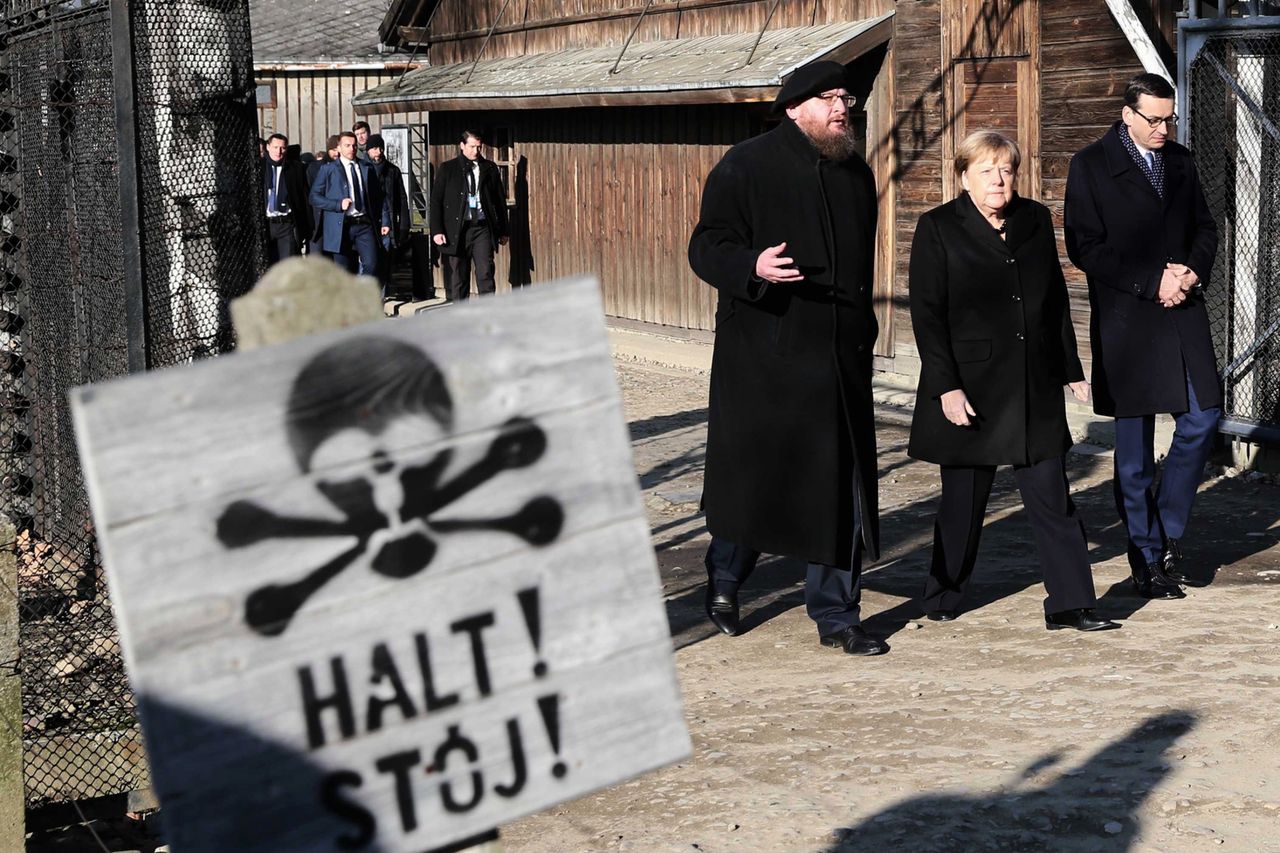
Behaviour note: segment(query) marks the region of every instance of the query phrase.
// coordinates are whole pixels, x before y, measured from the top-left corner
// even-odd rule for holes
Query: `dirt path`
[[[906,459],[904,414],[887,408],[880,419],[883,560],[866,570],[863,615],[868,630],[887,638],[892,650],[881,658],[857,659],[820,647],[803,607],[801,565],[780,559],[764,563],[743,593],[746,634],[733,639],[712,633],[701,612],[705,536],[698,510],[706,413],[706,376],[622,363],[618,371],[663,578],[694,754],[688,761],[503,828],[505,848],[513,851],[664,850],[1021,850],[1280,851],[1280,487],[1257,481],[1218,478],[1205,483],[1187,543],[1188,558],[1212,584],[1176,602],[1147,602],[1132,595],[1111,493],[1109,452],[1069,455],[1069,474],[1089,532],[1100,612],[1124,623],[1124,630],[1093,635],[1044,631],[1037,563],[1029,528],[1007,469],[997,476],[974,589],[961,619],[949,624],[924,623],[914,602],[926,570],[938,482],[935,468]]]

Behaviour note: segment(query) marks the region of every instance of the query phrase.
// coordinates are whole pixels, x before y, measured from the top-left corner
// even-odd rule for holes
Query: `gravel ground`
[[[701,612],[706,534],[698,508],[706,421],[707,375],[619,361],[618,374],[631,427],[635,459],[657,549],[694,753],[690,760],[502,828],[505,849],[516,851],[623,850],[1021,850],[1280,851],[1280,490],[1266,478],[1214,478],[1205,483],[1185,545],[1193,570],[1211,583],[1180,602],[1147,602],[1132,593],[1110,486],[1110,452],[1085,446],[1067,457],[1073,492],[1087,524],[1100,613],[1124,623],[1123,630],[1096,634],[1044,630],[1037,558],[1012,477],[1006,468],[997,477],[973,588],[960,620],[945,625],[924,621],[915,602],[927,568],[938,481],[936,469],[904,456],[909,413],[886,406],[878,412],[884,557],[864,573],[863,623],[892,646],[888,656],[860,660],[820,646],[803,608],[802,565],[781,558],[764,562],[743,593],[745,634],[732,639],[713,632]]]
[[[909,412],[884,405],[878,412],[884,557],[864,572],[863,623],[892,646],[882,658],[852,658],[821,646],[803,608],[802,564],[766,559],[743,592],[745,635],[729,639],[711,629],[702,612],[706,534],[699,512],[708,376],[619,360],[618,373],[662,579],[694,754],[684,762],[502,828],[507,851],[1024,851],[1280,851],[1280,490],[1269,477],[1215,477],[1204,484],[1186,550],[1194,570],[1211,583],[1179,602],[1147,602],[1132,594],[1111,492],[1109,451],[1082,445],[1068,457],[1069,476],[1088,528],[1100,613],[1124,622],[1123,630],[1096,634],[1044,631],[1037,557],[1010,472],[998,474],[971,596],[959,621],[926,623],[915,602],[926,572],[938,481],[936,469],[905,457]],[[117,815],[32,833],[27,851],[156,850],[163,832]]]

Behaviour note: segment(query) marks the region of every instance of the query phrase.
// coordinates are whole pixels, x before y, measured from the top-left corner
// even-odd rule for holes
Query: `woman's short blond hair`
[[[955,167],[957,175],[964,173],[972,162],[989,156],[998,161],[1003,158],[1008,158],[1016,174],[1019,167],[1021,158],[1019,147],[1015,141],[1001,133],[989,130],[980,130],[969,134],[957,147],[955,157]]]

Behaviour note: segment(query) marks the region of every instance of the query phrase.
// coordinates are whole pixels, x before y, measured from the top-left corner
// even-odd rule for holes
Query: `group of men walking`
[[[388,298],[393,266],[408,244],[410,221],[407,192],[400,169],[386,158],[386,145],[381,135],[371,133],[368,123],[358,121],[353,129],[330,137],[325,151],[313,155],[290,157],[288,137],[276,132],[267,139],[261,167],[264,187],[267,260],[270,265],[284,258],[305,253],[326,255],[351,271],[376,277],[382,285],[384,298]]]
[[[408,247],[411,223],[408,192],[401,169],[387,159],[385,139],[361,120],[349,131],[329,137],[326,152],[319,152],[307,162],[303,156],[289,157],[289,138],[276,132],[266,140],[262,160],[265,208],[263,221],[268,264],[302,253],[326,255],[355,273],[374,276],[381,282],[384,301],[392,297],[392,271]],[[459,154],[437,168],[430,198],[430,230],[444,267],[447,293],[452,301],[469,297],[473,269],[479,294],[495,291],[495,248],[508,242],[506,195],[497,166],[480,155],[482,140],[477,132],[465,131],[459,143]]]
[[[763,552],[807,561],[806,604],[822,643],[856,655],[882,654],[888,647],[860,627],[860,568],[879,554],[876,451],[871,389],[872,351],[878,330],[871,296],[877,208],[874,176],[856,151],[848,118],[853,101],[843,65],[821,61],[795,71],[774,100],[778,127],[733,147],[708,176],[688,255],[694,273],[718,290],[703,503],[710,534],[705,611],[724,634],[740,633],[739,592]],[[1211,270],[1218,237],[1189,152],[1172,140],[1175,95],[1167,80],[1147,73],[1130,81],[1114,127],[1074,156],[1068,178],[1065,219],[1068,255],[1089,279],[1094,411],[1116,418],[1115,487],[1118,512],[1126,528],[1135,591],[1146,598],[1177,598],[1187,577],[1180,547],[1217,424],[1222,397],[1201,285]],[[1010,389],[1016,400],[1047,400],[1046,464],[1026,437],[1008,460],[978,460],[980,479],[999,464],[1014,464],[1033,522],[1055,532],[1040,543],[1071,540],[1072,553],[1086,554],[1083,528],[1063,480],[1056,435],[1066,436],[1062,389],[1090,398],[1078,361],[1048,211],[1012,192],[1019,159],[1016,143],[996,133],[976,134],[963,180],[967,198],[928,212],[932,255],[913,252],[912,265],[928,263],[929,304],[937,308],[936,337],[920,349],[923,377],[943,377],[917,394],[917,426],[963,438],[999,427],[968,402],[980,396],[964,387],[968,364],[1000,356],[1023,383],[1057,383],[1055,394],[1038,394],[1039,384]],[[1092,614],[1092,581],[1083,558],[1084,589],[1059,613],[1046,609],[1046,627],[1091,631],[1120,626]],[[960,584],[946,605],[928,614],[939,621],[953,619],[978,547],[972,531],[953,561],[963,572],[934,572],[930,584]],[[1160,486],[1154,486],[1153,422],[1157,413],[1172,413],[1178,422]],[[965,300],[992,300],[979,340],[965,333]],[[980,528],[985,497],[964,500]],[[1030,472],[1053,468],[1058,482],[1034,483]],[[1029,243],[1048,247],[1047,256],[1025,264]],[[918,418],[923,406],[940,409],[931,422]],[[1043,290],[1033,307],[1022,296]],[[1012,418],[1036,417],[1018,408]]]

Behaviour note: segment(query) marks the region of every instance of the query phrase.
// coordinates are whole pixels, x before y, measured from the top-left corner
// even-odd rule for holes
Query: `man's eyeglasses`
[[[1166,124],[1171,127],[1178,123],[1179,117],[1175,114],[1165,117],[1150,117],[1143,114],[1131,106],[1130,109],[1132,112],[1147,122],[1149,128],[1154,129],[1162,124]]]
[[[834,107],[837,102],[842,102],[847,109],[852,110],[857,102],[856,96],[851,95],[827,94],[815,96],[819,99],[825,102],[828,108]]]

